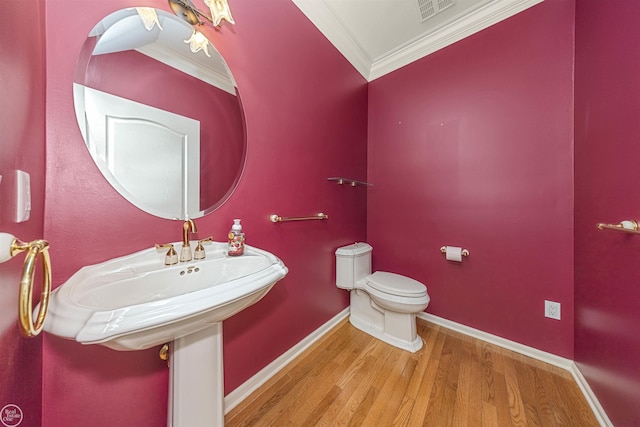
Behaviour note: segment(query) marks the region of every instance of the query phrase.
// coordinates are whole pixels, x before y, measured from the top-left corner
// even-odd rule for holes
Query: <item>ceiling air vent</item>
[[[442,12],[456,3],[456,0],[417,0],[421,16],[423,22],[429,19]]]

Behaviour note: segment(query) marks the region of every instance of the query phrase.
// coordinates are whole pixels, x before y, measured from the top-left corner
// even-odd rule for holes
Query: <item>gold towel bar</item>
[[[628,233],[633,234],[640,234],[640,229],[638,222],[634,220],[626,220],[621,222],[618,224],[612,224],[598,223],[596,228],[603,230],[608,230],[619,231]]]
[[[291,221],[314,220],[328,220],[329,218],[327,214],[322,213],[318,213],[318,214],[314,216],[298,217],[281,217],[276,214],[269,215],[270,221],[274,223]]]
[[[24,336],[30,338],[36,336],[42,331],[48,308],[49,299],[51,288],[51,263],[49,253],[49,243],[45,240],[40,239],[26,243],[6,233],[0,233],[3,240],[11,239],[11,243],[9,247],[8,257],[13,257],[22,252],[27,252],[24,263],[20,282],[19,301],[19,318],[21,331]],[[41,292],[41,298],[37,316],[35,322],[33,320],[33,307],[32,302],[33,284],[37,259],[41,254],[42,273],[42,278],[43,282]],[[3,258],[4,261],[9,258]]]

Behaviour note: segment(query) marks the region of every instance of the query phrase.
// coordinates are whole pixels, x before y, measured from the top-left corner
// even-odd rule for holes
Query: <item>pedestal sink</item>
[[[122,351],[140,350],[171,342],[169,408],[168,425],[174,427],[222,426],[224,422],[223,397],[222,321],[260,300],[288,271],[280,259],[268,252],[246,245],[244,256],[236,257],[226,256],[226,243],[212,242],[206,249],[206,259],[164,266],[164,253],[152,248],[94,265],[83,267],[66,282],[51,293],[48,314],[44,329],[50,333],[85,344],[98,344]]]

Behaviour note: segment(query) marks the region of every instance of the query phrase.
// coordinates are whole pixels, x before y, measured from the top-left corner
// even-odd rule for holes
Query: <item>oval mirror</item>
[[[78,123],[87,147],[98,168],[113,187],[132,204],[153,215],[170,219],[198,218],[216,209],[230,196],[237,184],[244,167],[246,148],[245,120],[236,83],[225,61],[212,44],[198,45],[189,42],[195,28],[168,12],[149,8],[130,8],[115,12],[98,23],[89,35],[78,60],[74,80],[74,101]],[[147,18],[149,13],[158,20]]]

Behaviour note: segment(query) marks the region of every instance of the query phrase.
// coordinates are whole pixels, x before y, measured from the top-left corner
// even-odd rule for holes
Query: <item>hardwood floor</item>
[[[579,427],[598,426],[598,422],[569,372],[513,352],[418,319],[418,332],[426,343],[421,350],[413,354],[388,345],[356,329],[345,320],[226,415],[225,426],[471,426],[566,426]]]

